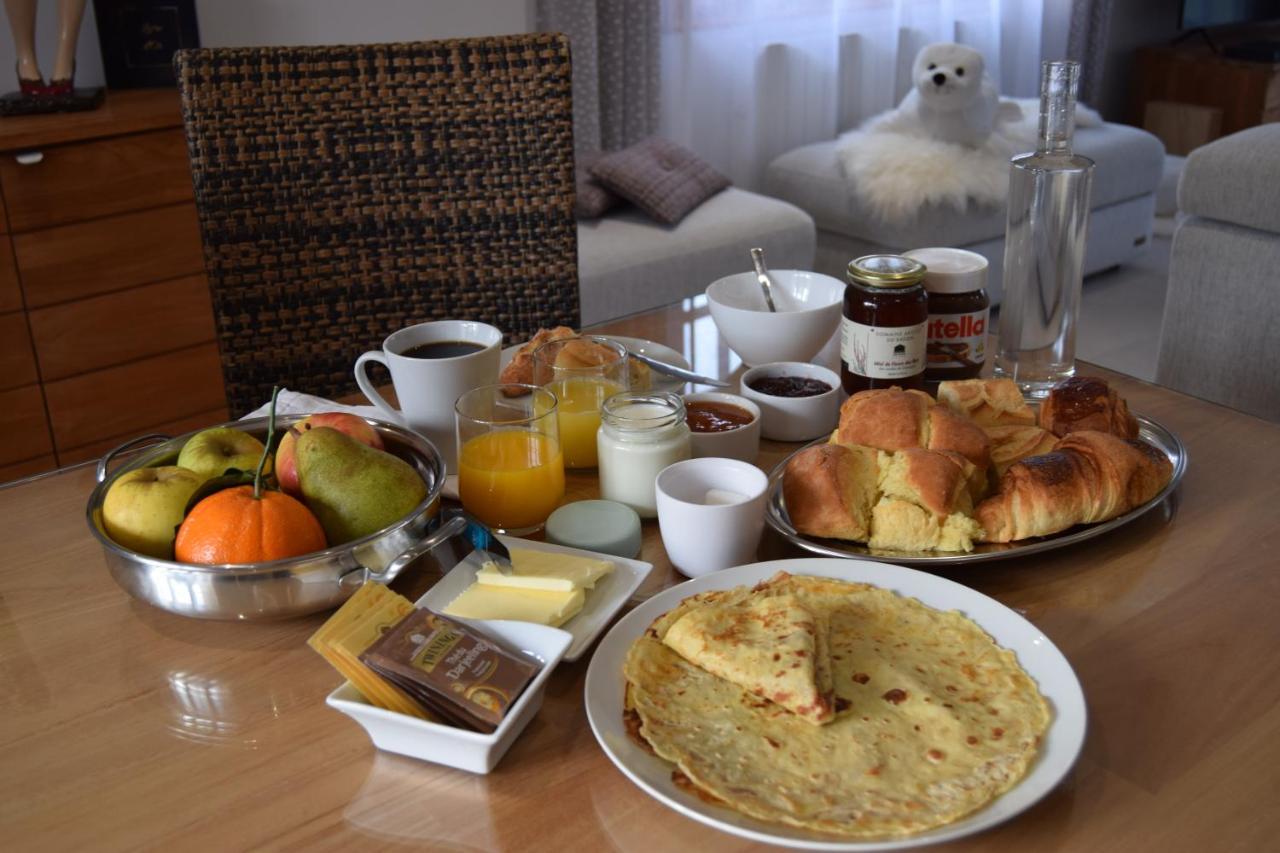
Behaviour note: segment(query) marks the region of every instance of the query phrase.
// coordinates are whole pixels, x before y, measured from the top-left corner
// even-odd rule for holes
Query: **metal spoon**
[[[762,289],[766,303],[770,312],[777,312],[772,296],[772,281],[766,266],[762,248],[752,248],[750,251],[757,277]]]
[[[655,371],[692,383],[722,388],[732,387],[730,383],[701,375],[672,364],[658,360],[650,356],[628,349],[629,356],[648,365]]]

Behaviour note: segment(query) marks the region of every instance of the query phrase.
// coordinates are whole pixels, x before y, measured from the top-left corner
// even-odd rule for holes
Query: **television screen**
[[[1280,0],[1183,0],[1181,23],[1182,29],[1193,29],[1263,21],[1271,19],[1280,19]]]

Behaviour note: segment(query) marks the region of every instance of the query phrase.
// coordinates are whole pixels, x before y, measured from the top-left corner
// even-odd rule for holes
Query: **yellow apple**
[[[191,497],[207,478],[200,474],[178,465],[133,470],[120,475],[108,490],[102,507],[103,525],[108,536],[119,545],[142,554],[163,559],[171,559],[176,528],[182,522],[185,508]]]
[[[186,442],[179,455],[177,465],[193,471],[207,479],[220,476],[232,468],[252,472],[257,468],[264,446],[258,439],[238,429],[227,427],[216,427],[199,432]],[[269,466],[264,473],[271,471]]]

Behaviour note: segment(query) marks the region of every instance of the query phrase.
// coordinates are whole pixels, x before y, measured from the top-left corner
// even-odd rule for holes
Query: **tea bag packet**
[[[495,640],[463,623],[451,620],[429,610],[419,609],[407,616],[360,656],[360,661],[412,697],[429,712],[455,726],[485,733],[494,731],[506,713],[538,671],[538,663],[502,646]]]

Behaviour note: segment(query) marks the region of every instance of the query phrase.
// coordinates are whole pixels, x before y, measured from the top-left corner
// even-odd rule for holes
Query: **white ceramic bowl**
[[[692,457],[696,458],[705,457],[721,457],[735,459],[754,464],[758,458],[761,429],[761,411],[755,403],[739,395],[722,392],[699,392],[684,395],[684,403],[702,402],[717,403],[734,406],[745,411],[752,416],[752,420],[748,423],[730,430],[719,432],[691,432]]]
[[[841,384],[839,375],[824,367],[802,362],[781,362],[752,368],[744,373],[741,379],[741,395],[755,403],[761,411],[761,429],[764,438],[788,442],[808,441],[830,433],[837,426],[841,396]],[[750,382],[761,377],[797,377],[817,379],[831,386],[830,390],[821,394],[807,397],[782,397],[762,393],[749,387]]]
[[[771,270],[777,313],[768,311],[761,288],[754,272],[731,275],[714,281],[706,290],[711,315],[720,333],[734,352],[749,366],[786,361],[811,361],[831,339],[840,322],[845,285],[838,279],[818,273],[793,270]]]
[[[485,734],[427,721],[376,707],[368,703],[349,681],[327,696],[327,704],[351,717],[364,727],[375,745],[380,749],[481,774],[488,773],[498,762],[541,707],[546,682],[574,638],[570,633],[559,629],[525,622],[468,620],[487,633],[542,662],[541,668],[493,733]]]

